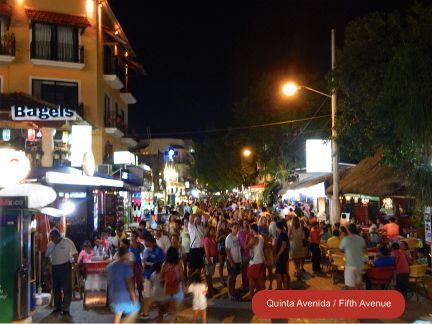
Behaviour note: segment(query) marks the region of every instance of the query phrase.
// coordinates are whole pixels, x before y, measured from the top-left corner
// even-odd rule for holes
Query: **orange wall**
[[[10,31],[14,33],[16,38],[16,56],[12,64],[0,64],[0,74],[3,78],[3,92],[22,92],[31,94],[31,78],[46,78],[46,79],[71,81],[79,83],[79,99],[84,105],[84,117],[94,127],[93,150],[97,165],[102,163],[105,140],[110,140],[116,150],[128,149],[122,145],[120,141],[104,133],[104,92],[110,93],[114,112],[114,102],[118,102],[125,111],[127,116],[127,106],[120,98],[120,91],[111,89],[103,79],[103,45],[101,28],[98,32],[98,12],[104,12],[98,8],[96,0],[92,0],[94,9],[93,14],[87,14],[86,9],[87,0],[10,0],[9,3],[12,7],[12,13]],[[28,8],[82,16],[87,16],[91,24],[80,37],[80,41],[84,48],[84,59],[85,67],[81,70],[59,67],[34,66],[30,61],[30,45],[31,33],[29,21],[23,9]]]

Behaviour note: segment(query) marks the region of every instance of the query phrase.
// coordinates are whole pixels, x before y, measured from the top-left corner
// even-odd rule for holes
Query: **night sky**
[[[149,126],[153,137],[168,136],[172,132],[197,130],[229,126],[232,119],[231,113],[232,103],[240,99],[265,75],[274,75],[275,81],[291,75],[311,83],[323,80],[330,67],[330,30],[335,27],[338,46],[342,46],[344,28],[349,20],[362,16],[368,12],[380,10],[392,11],[409,5],[410,1],[394,0],[341,0],[229,1],[173,2],[125,0],[110,0],[112,7],[148,75],[134,79],[130,87],[139,102],[129,107],[129,126],[145,138]]]

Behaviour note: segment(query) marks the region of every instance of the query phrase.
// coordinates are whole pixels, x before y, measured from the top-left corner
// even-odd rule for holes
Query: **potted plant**
[[[8,32],[5,33],[2,38],[2,51],[4,55],[14,55],[14,48],[15,38],[15,34],[8,31]]]

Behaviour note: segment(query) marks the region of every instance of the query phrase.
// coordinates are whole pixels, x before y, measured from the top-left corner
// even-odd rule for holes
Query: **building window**
[[[32,30],[32,58],[37,59],[53,60],[57,61],[74,62],[80,62],[81,58],[79,44],[79,33],[78,28],[74,27],[48,24],[42,23],[33,23]]]
[[[111,107],[111,102],[110,98],[106,93],[104,96],[104,113],[105,125],[106,127],[110,127],[112,126]]]
[[[56,81],[46,80],[32,79],[32,95],[37,98],[47,101],[51,103],[57,104],[63,107],[69,107],[73,109],[77,109],[79,105],[78,88],[78,83],[74,82]]]

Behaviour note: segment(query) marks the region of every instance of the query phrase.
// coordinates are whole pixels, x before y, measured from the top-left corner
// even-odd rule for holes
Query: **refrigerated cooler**
[[[9,322],[22,320],[28,318],[30,314],[31,298],[30,283],[32,279],[34,270],[32,264],[34,257],[32,253],[31,214],[27,209],[27,197],[0,197],[0,303],[2,311],[0,313],[0,322]]]

